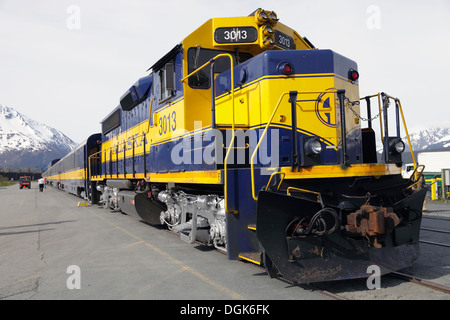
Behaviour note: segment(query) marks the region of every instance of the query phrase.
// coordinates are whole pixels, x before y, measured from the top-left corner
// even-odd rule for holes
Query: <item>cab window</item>
[[[160,97],[160,101],[164,101],[173,96],[174,94],[175,82],[174,84],[175,78],[174,64],[172,60],[171,62],[166,63],[163,68],[160,69],[159,74],[161,86]]]
[[[249,53],[238,53],[238,62],[236,59],[236,52],[231,52],[202,48],[198,47],[193,47],[188,49],[188,73],[191,73],[219,54],[224,53],[228,53],[232,55],[234,60],[234,65],[245,61],[252,57]],[[204,68],[193,75],[188,79],[188,83],[191,88],[200,89],[210,89],[210,77],[211,67],[209,65]],[[230,61],[228,57],[221,57],[214,63],[214,73],[221,73],[229,69],[230,69]]]

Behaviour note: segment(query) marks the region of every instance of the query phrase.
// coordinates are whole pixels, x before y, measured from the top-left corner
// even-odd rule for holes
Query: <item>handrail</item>
[[[153,97],[150,102],[150,103],[147,128],[142,134],[134,135],[133,135],[129,137],[125,140],[121,143],[123,143],[126,145],[131,139],[133,142],[133,161],[134,159],[134,147],[136,139],[140,137],[144,137],[144,147],[145,145],[145,135],[149,133],[151,118],[151,117],[153,102],[156,99]],[[88,174],[90,179],[92,177],[90,167],[91,169],[91,158],[96,159],[100,159],[101,161],[101,156],[97,157],[99,158],[95,158],[93,157],[105,151],[110,150],[121,144],[120,142],[106,149],[103,149],[89,156],[88,159],[89,172]],[[124,148],[124,159],[125,157],[125,151],[126,147],[125,147]],[[117,159],[115,160],[118,160],[118,156],[117,154]],[[145,151],[144,153],[144,158],[145,156]]]
[[[408,142],[410,150],[414,165],[414,168],[417,168],[417,165],[412,148],[412,147],[408,131],[405,119],[401,105],[401,103],[399,99],[391,96],[390,95],[386,95],[387,97],[392,99],[398,103],[399,110],[401,115],[403,124]]]
[[[318,198],[318,202],[320,202],[321,206],[324,207],[324,204],[322,198],[321,193],[314,191],[306,189],[296,188],[298,187],[292,187],[292,186],[287,188],[286,193],[287,195],[291,195],[290,190],[293,190],[301,192],[316,194]]]
[[[255,193],[255,188],[254,165],[254,159],[263,140],[274,117],[278,109],[281,102],[285,95],[289,95],[291,91],[282,93],[269,119],[262,134],[256,147],[252,154],[250,162],[251,168],[251,174],[252,196],[255,201],[259,200],[258,199],[258,197]],[[299,93],[297,94],[307,94],[336,93],[339,91],[333,88],[332,90],[318,91],[297,92]]]
[[[381,118],[380,119],[380,132],[383,145],[384,145],[383,127],[383,124]],[[379,113],[381,116],[382,111],[381,102],[381,93],[378,93],[378,99]]]
[[[391,99],[398,103],[398,106],[401,116],[406,135],[408,141],[409,147],[414,165],[414,168],[417,168],[417,163],[413,152],[411,143],[403,111],[400,100],[399,99],[384,93],[383,94],[386,98]],[[361,98],[359,99],[361,100],[374,97],[378,97],[378,103],[380,115],[383,112],[381,108],[381,93],[380,93],[372,95]],[[382,122],[380,118],[380,130],[381,138],[384,146],[384,138],[383,131],[384,133]]]
[[[150,128],[150,124],[152,109],[153,101],[155,100],[154,96],[151,100],[149,109],[148,122],[147,130],[145,134],[147,134],[148,133]],[[153,124],[152,128],[154,126]]]
[[[127,138],[129,139],[123,140],[123,141],[113,145],[108,148],[104,149],[92,154],[88,157],[89,165],[90,167],[90,159],[97,155],[112,149],[116,148],[122,144],[124,145],[123,149],[124,155],[124,160],[126,156],[125,152],[126,152],[128,142],[131,141],[133,142],[133,147],[129,149],[134,149],[135,145],[134,147],[137,138],[144,137],[149,132],[143,132],[142,134],[134,135]],[[118,152],[116,152],[116,160],[118,160]],[[97,158],[101,160],[101,156]],[[145,140],[144,143],[145,145]]]
[[[251,178],[252,192],[252,196],[254,200],[258,200],[258,198],[255,194],[255,190],[254,165],[254,159],[261,144],[268,130],[268,128],[272,121],[278,108],[279,107],[284,96],[289,94],[289,92],[284,92],[280,97],[273,111],[265,128],[253,153],[250,161],[251,169]]]
[[[278,171],[273,173],[271,174],[273,175],[271,175],[267,184],[265,188],[265,191],[267,191],[272,180],[272,179],[275,175],[280,174],[282,176],[279,183],[278,182],[277,191],[278,191],[285,177],[285,173],[284,172],[280,172]]]
[[[234,143],[235,137],[235,118],[234,113],[235,109],[234,98],[234,64],[232,55],[227,53],[223,53],[217,55],[201,66],[186,76],[181,79],[180,82],[183,82],[194,74],[196,73],[210,64],[212,64],[217,59],[221,57],[227,57],[230,59],[231,81],[231,88],[232,110],[232,136],[230,144],[227,148],[227,151],[224,160],[224,189],[225,211],[228,213],[237,214],[237,211],[228,211],[228,203],[227,198],[228,200],[227,184],[228,180],[227,171],[227,161]],[[213,83],[214,79],[212,76],[211,80]],[[213,90],[214,86],[211,86],[211,90]],[[213,103],[213,101],[210,102]]]

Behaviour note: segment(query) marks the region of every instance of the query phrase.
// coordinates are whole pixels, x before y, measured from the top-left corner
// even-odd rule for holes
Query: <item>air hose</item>
[[[312,218],[308,222],[308,218],[301,218],[295,217],[288,225],[286,229],[286,235],[289,236],[320,235],[329,234],[334,232],[339,228],[340,224],[338,215],[334,209],[325,207],[314,214]],[[331,214],[334,219],[334,223],[332,227],[327,230],[327,226],[324,218],[323,217],[324,214]],[[292,230],[292,232],[289,231]]]

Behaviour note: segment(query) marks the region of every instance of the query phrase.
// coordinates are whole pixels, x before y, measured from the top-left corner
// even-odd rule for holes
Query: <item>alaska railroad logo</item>
[[[332,101],[334,101],[334,93],[323,93],[318,96],[315,105],[315,112],[318,119],[326,126],[332,128],[337,128],[340,124],[336,120],[335,108],[331,104]]]

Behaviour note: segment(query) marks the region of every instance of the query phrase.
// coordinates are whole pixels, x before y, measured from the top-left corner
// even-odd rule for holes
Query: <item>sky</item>
[[[101,131],[100,122],[117,106],[123,93],[140,78],[148,74],[147,69],[183,39],[210,18],[244,16],[259,8],[275,11],[281,22],[296,30],[302,36],[306,36],[318,49],[330,49],[358,62],[360,97],[383,91],[400,99],[410,132],[424,128],[450,126],[449,100],[447,96],[450,90],[450,0],[407,1],[403,0],[266,0],[168,0],[162,1],[146,0],[95,0],[0,0],[0,104],[11,107],[33,119],[60,130],[76,142],[82,142],[91,134]]]

